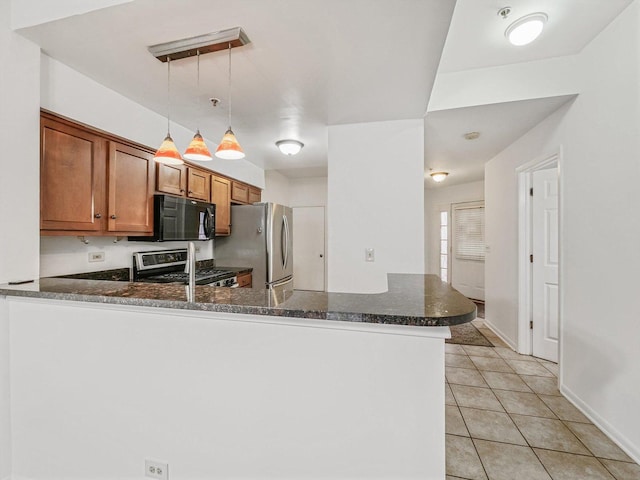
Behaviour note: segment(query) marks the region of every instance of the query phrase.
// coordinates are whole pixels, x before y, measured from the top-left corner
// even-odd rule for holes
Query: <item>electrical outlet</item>
[[[365,261],[368,262],[374,262],[375,260],[375,250],[372,248],[366,248],[365,251]]]
[[[105,261],[105,252],[90,252],[88,255],[88,261],[91,262],[101,262]]]
[[[196,246],[195,248],[195,252],[198,253],[200,253],[200,246]]]
[[[169,476],[168,471],[168,463],[147,459],[145,459],[145,477],[161,480],[168,480]]]

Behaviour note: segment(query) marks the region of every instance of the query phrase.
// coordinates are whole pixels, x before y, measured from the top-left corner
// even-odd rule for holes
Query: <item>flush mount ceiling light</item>
[[[447,176],[448,176],[448,172],[431,172],[430,175],[434,181],[438,183],[444,181]]]
[[[533,13],[520,18],[514,22],[506,29],[505,34],[510,43],[516,46],[521,46],[526,45],[534,41],[542,32],[548,18],[546,14],[541,12]]]
[[[296,140],[290,139],[282,140],[276,142],[276,145],[284,155],[295,155],[300,152],[304,145],[302,142]]]

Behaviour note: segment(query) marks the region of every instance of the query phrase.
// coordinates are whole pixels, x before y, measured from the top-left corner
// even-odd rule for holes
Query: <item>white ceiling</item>
[[[328,125],[423,117],[427,108],[437,74],[576,54],[633,0],[425,0],[136,0],[118,5],[18,30],[39,45],[48,55],[161,115],[167,115],[166,66],[148,53],[147,46],[239,26],[243,27],[252,43],[232,51],[233,128],[250,161],[263,168],[277,170],[291,178],[326,175]],[[425,118],[425,166],[452,173],[442,186],[482,179],[484,163],[566,101],[566,95],[432,112]],[[172,62],[172,120],[190,129],[200,128],[206,139],[216,144],[227,126],[227,53],[221,52],[201,56],[201,88],[197,90],[195,58]],[[511,47],[503,36],[510,21],[538,10],[549,14],[548,26],[537,41],[526,47]],[[276,140],[292,137],[306,143],[301,153],[292,157],[283,156],[274,145]],[[513,11],[508,21],[497,17],[497,10],[508,3]],[[468,142],[460,136],[475,129],[483,132],[479,140]],[[213,110],[208,98],[222,98],[222,105]],[[165,134],[158,131],[158,144]]]
[[[260,167],[283,170],[327,166],[327,125],[385,120],[421,118],[426,110],[454,6],[455,0],[403,0],[401,9],[397,0],[136,0],[128,3],[20,30],[22,34],[39,44],[45,53],[106,86],[163,115],[167,112],[166,64],[159,62],[147,50],[147,46],[239,26],[245,30],[252,43],[232,50],[232,126],[247,155],[247,159]],[[204,137],[216,143],[227,128],[227,52],[218,52],[201,56],[201,90],[196,90],[196,59],[185,59],[172,62],[172,120],[190,129],[200,128]],[[306,146],[296,157],[283,156],[275,146],[275,142],[284,138],[300,139]],[[214,111],[208,99],[215,96],[223,100]],[[158,132],[159,144],[165,132]]]

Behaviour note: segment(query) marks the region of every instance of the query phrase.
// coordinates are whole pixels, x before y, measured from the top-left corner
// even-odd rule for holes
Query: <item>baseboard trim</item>
[[[515,343],[514,343],[510,340],[496,327],[491,322],[486,320],[487,319],[483,319],[484,324],[497,336],[508,345],[515,351],[517,352],[517,349]]]
[[[608,422],[603,418],[566,386],[561,383],[560,391],[564,396],[610,439],[637,463],[640,463],[640,449]]]

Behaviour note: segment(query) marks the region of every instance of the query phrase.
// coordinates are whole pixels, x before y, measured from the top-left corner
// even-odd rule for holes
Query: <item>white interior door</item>
[[[452,286],[465,296],[473,299],[484,300],[484,256],[485,252],[484,235],[484,202],[480,201],[452,205],[452,211],[451,234],[452,240],[450,277]]]
[[[559,305],[558,286],[559,240],[558,205],[558,191],[557,168],[533,171],[532,226],[532,244],[533,256],[532,281],[533,355],[556,362],[558,361]]]
[[[324,291],[325,287],[325,207],[293,207],[293,233],[294,243],[293,247],[294,271],[293,275],[294,289]]]

